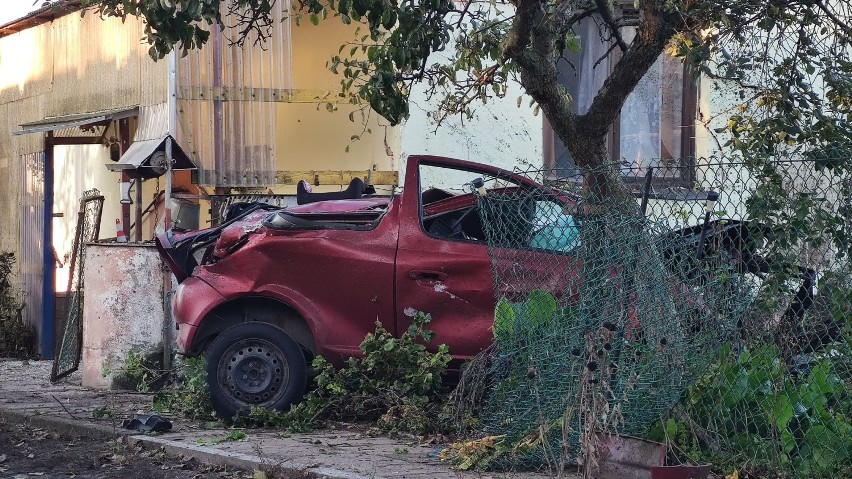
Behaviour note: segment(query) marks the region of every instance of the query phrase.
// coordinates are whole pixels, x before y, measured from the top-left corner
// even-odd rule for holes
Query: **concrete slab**
[[[80,386],[80,372],[56,384],[49,383],[50,363],[0,360],[0,415],[17,422],[27,421],[41,428],[99,438],[124,436],[126,441],[154,448],[163,448],[169,453],[195,458],[202,462],[240,467],[249,469],[272,468],[311,472],[317,476],[331,479],[402,478],[406,479],[540,478],[549,477],[542,473],[480,473],[455,471],[436,457],[441,445],[422,445],[413,437],[370,436],[357,429],[326,430],[309,434],[290,435],[268,430],[243,430],[247,436],[244,440],[224,442],[229,429],[202,429],[201,424],[179,418],[171,418],[174,425],[172,432],[156,436],[135,434],[120,428],[121,420],[136,412],[150,412],[151,395],[115,391],[97,391]],[[105,406],[119,413],[119,417],[95,419],[92,415],[94,409]],[[575,479],[580,476],[568,475],[568,479]]]
[[[147,353],[155,351],[162,346],[165,333],[167,342],[172,342],[173,324],[164,324],[166,316],[163,304],[163,285],[164,277],[161,260],[154,246],[150,245],[106,243],[102,244],[87,244],[85,265],[86,291],[84,298],[82,368],[82,384],[89,388],[106,389],[113,387],[114,376],[123,369],[129,352]]]

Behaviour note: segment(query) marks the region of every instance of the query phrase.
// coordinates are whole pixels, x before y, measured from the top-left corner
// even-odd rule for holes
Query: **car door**
[[[482,174],[474,172],[421,165],[417,176],[409,175],[401,218],[395,275],[396,297],[396,312],[400,333],[409,324],[412,311],[416,310],[432,314],[431,328],[437,335],[429,349],[434,349],[441,343],[447,344],[453,357],[470,358],[491,343],[492,337],[493,311],[495,298],[487,248],[483,238],[469,237],[456,226],[456,235],[452,230],[462,211],[474,205],[473,196],[457,189]],[[423,197],[428,205],[443,205],[432,212],[426,226],[423,221]],[[461,222],[475,224],[478,220],[476,211],[471,211]]]

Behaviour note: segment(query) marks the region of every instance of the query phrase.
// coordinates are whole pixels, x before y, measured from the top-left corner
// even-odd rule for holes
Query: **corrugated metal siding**
[[[21,222],[21,247],[20,266],[22,285],[22,296],[26,306],[23,312],[25,320],[40,330],[42,322],[42,291],[44,239],[44,152],[20,155],[21,177],[22,181]]]
[[[70,14],[54,21],[52,25],[53,77],[52,101],[48,107],[48,114],[54,116],[77,113],[83,113],[139,104],[141,87],[140,74],[140,62],[145,52],[139,40],[143,35],[141,21],[130,16],[125,23],[113,20],[102,20],[96,15],[87,15],[81,18],[79,14]]]
[[[165,102],[161,104],[145,107],[140,107],[136,132],[135,131],[134,141],[141,141],[154,139],[163,137],[168,131],[168,106]]]
[[[0,215],[5,218],[7,227],[0,229],[0,251],[10,251],[18,253],[18,245],[19,239],[17,235],[18,217],[20,213],[19,203],[20,169],[16,166],[17,157],[14,153],[8,128],[10,122],[8,105],[0,103]]]
[[[169,97],[168,90],[169,81],[168,62],[166,59],[155,61],[149,57],[146,50],[140,54],[140,91],[139,106],[145,106],[156,105],[166,103]],[[148,46],[142,45],[144,51]]]
[[[11,137],[10,132],[17,129],[17,119],[22,112],[37,111],[39,102],[33,101],[17,101],[6,104],[0,104],[0,216],[5,219],[4,227],[0,229],[0,250],[14,253],[17,259],[21,257],[21,201],[22,169],[19,163],[21,154],[39,150],[30,150],[33,146],[33,140],[28,138]],[[20,263],[17,263],[15,275],[19,273]]]
[[[194,161],[199,165],[199,183],[203,185],[222,186],[267,186],[275,183],[275,140],[276,104],[282,91],[291,89],[290,26],[287,9],[288,2],[276,2],[270,42],[265,47],[248,43],[243,47],[228,45],[228,39],[236,37],[237,31],[227,30],[223,33],[212,30],[210,41],[203,49],[191,52],[177,61],[178,125],[178,141],[190,151]],[[234,24],[233,19],[227,19],[225,24]]]
[[[53,72],[50,24],[45,24],[0,39],[0,99],[0,103],[6,103],[20,99],[49,93],[52,87]]]

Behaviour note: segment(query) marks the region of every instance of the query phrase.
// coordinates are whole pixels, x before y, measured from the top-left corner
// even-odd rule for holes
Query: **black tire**
[[[300,401],[305,391],[307,368],[304,355],[299,345],[280,329],[267,323],[250,322],[236,325],[222,332],[213,342],[207,351],[207,380],[213,407],[222,418],[230,419],[239,412],[248,410],[252,406],[283,410]]]

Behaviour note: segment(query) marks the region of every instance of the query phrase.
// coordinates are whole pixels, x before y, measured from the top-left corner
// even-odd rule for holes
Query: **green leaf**
[[[319,23],[319,16],[315,13],[311,13],[309,19],[311,24],[315,25],[316,27]]]
[[[506,299],[501,299],[497,304],[495,308],[495,316],[493,328],[493,334],[495,339],[500,340],[508,340],[508,336],[513,329],[515,320],[515,312],[510,303]]]
[[[529,295],[525,303],[526,308],[525,312],[527,316],[529,324],[535,326],[543,326],[553,318],[558,308],[558,304],[554,296],[550,293],[543,290],[534,290]]]

